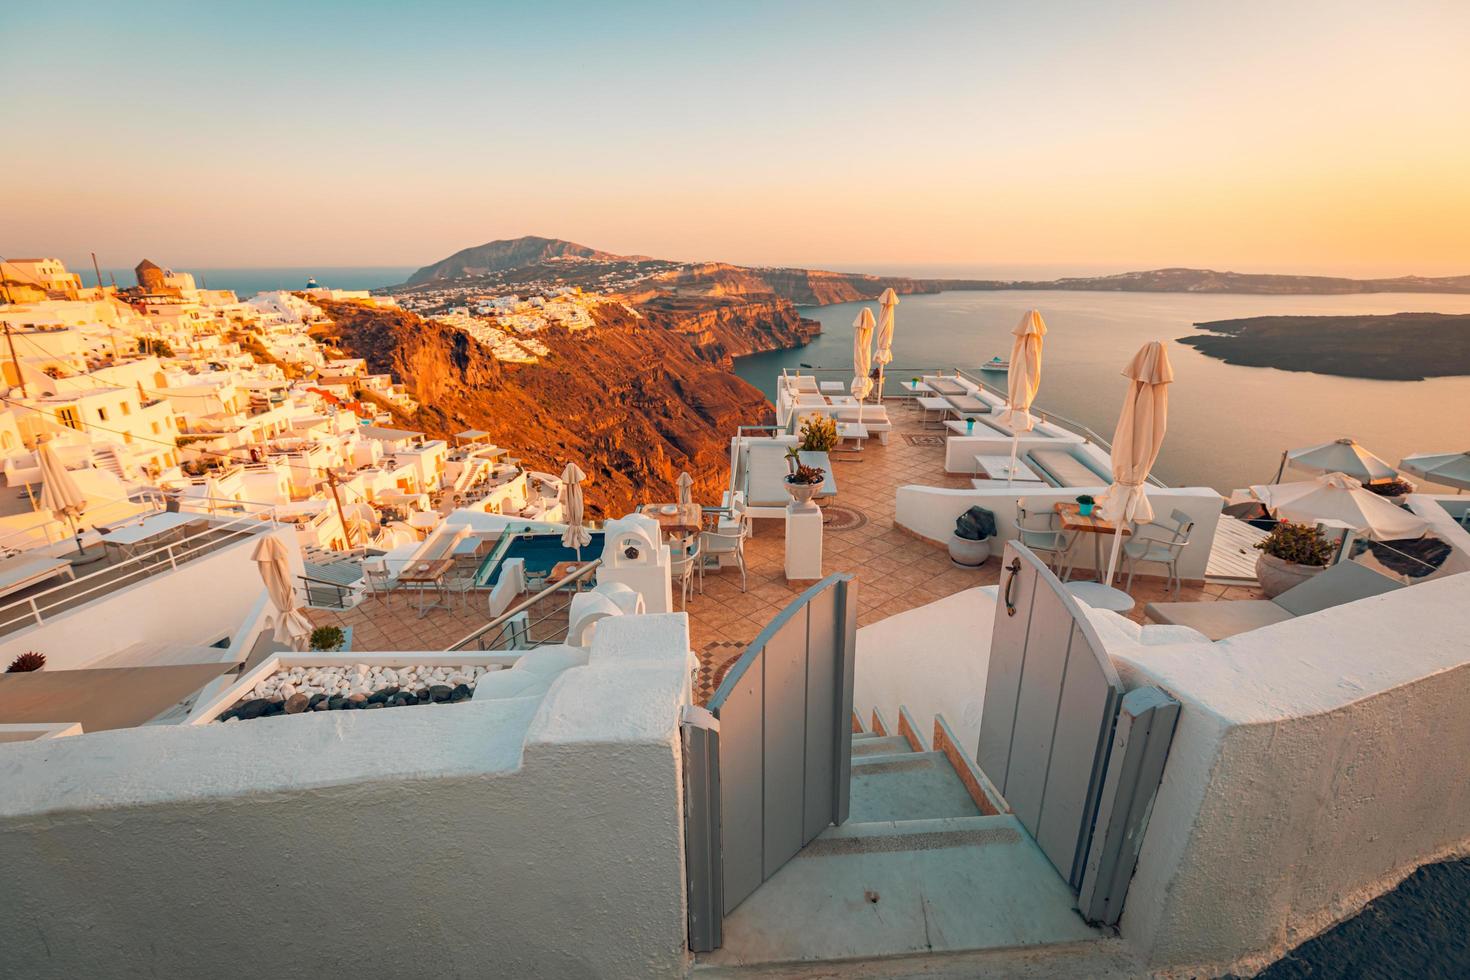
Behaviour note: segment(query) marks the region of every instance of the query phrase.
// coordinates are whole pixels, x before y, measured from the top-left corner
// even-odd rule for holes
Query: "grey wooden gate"
[[[1003,556],[1001,603],[995,616],[977,759],[1056,869],[1074,890],[1079,889],[1100,797],[1107,752],[1124,687],[1077,601],[1038,558],[1023,546],[1009,542]]]
[[[1089,922],[1117,923],[1167,756],[1180,704],[1159,688],[1142,687],[1126,693],[1109,657],[1075,598],[1037,557],[1023,546],[1011,541],[1004,552],[1001,587],[992,638],[977,760],[1045,854],[1079,898],[1078,909]]]
[[[827,827],[847,820],[851,751],[850,741],[856,625],[856,584],[850,575],[834,574],[807,590],[765,627],[727,673],[704,712],[689,712],[684,723],[685,817],[689,896],[690,948],[699,952],[719,946],[721,919]]]

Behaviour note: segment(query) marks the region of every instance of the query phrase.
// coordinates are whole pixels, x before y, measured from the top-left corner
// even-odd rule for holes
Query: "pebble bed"
[[[392,667],[359,664],[348,666],[295,667],[279,671],[261,680],[249,695],[219,715],[216,721],[221,723],[312,711],[371,709],[425,704],[454,703],[471,699],[478,680],[485,674],[502,668],[495,666],[453,666],[423,665]]]

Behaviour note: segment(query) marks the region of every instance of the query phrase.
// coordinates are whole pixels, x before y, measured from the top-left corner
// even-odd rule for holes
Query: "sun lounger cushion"
[[[952,378],[930,377],[924,380],[930,389],[942,395],[966,395],[971,392],[963,384]]]
[[[790,498],[783,481],[789,470],[785,455],[789,446],[777,443],[754,443],[747,448],[745,492],[748,507],[784,507]]]
[[[988,403],[972,395],[947,395],[946,400],[953,409],[961,413],[974,414],[981,414],[990,412],[991,408]]]
[[[1301,616],[1368,597],[1379,595],[1402,588],[1403,584],[1357,562],[1344,561],[1282,593],[1272,600],[1293,616]]]
[[[1145,606],[1145,615],[1157,623],[1186,626],[1203,634],[1211,640],[1218,641],[1234,635],[1294,618],[1291,614],[1271,600],[1237,600],[1208,602],[1170,602],[1150,603]]]
[[[842,422],[857,422],[860,418],[864,425],[873,431],[891,429],[891,423],[883,406],[879,405],[864,405],[860,406],[840,406],[828,413],[835,419]]]
[[[1105,476],[1096,472],[1082,460],[1065,449],[1033,449],[1026,454],[1030,464],[1044,474],[1048,482],[1060,487],[1088,487],[1108,484],[1110,480]]]
[[[819,394],[820,390],[819,383],[815,377],[807,375],[793,377],[789,382],[798,392]]]

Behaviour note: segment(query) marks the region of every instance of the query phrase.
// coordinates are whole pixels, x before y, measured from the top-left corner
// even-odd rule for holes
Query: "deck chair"
[[[1403,584],[1355,561],[1343,561],[1272,599],[1205,602],[1168,602],[1150,603],[1145,606],[1145,616],[1156,623],[1189,626],[1215,641],[1258,628],[1402,588]]]

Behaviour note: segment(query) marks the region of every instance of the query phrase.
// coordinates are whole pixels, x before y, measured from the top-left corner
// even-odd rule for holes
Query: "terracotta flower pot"
[[[1257,557],[1256,574],[1263,593],[1267,598],[1273,598],[1291,588],[1325,571],[1325,566],[1309,566],[1286,561],[1263,552]]]

